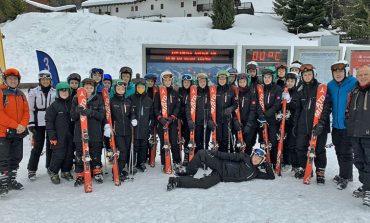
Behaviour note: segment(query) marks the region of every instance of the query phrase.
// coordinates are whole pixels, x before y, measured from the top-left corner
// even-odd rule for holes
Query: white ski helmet
[[[247,74],[249,69],[253,69],[257,70],[258,73],[259,66],[258,63],[254,61],[251,61],[247,63],[246,68],[246,70]]]
[[[45,78],[52,79],[51,74],[48,70],[41,70],[38,75],[38,79],[41,80],[39,79]]]
[[[162,72],[160,76],[161,77],[161,81],[163,84],[163,80],[164,76],[168,76],[167,75],[171,77],[169,78],[173,78],[173,73],[171,71],[167,70],[163,72]]]
[[[335,62],[331,65],[331,69],[332,73],[333,71],[338,69],[343,70],[345,70],[345,75],[348,75],[350,67],[349,69],[349,65],[347,61],[345,60],[340,60]]]

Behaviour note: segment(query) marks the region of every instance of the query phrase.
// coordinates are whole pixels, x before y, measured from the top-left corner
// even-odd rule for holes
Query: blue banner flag
[[[38,59],[39,71],[43,70],[47,70],[51,73],[52,77],[52,84],[55,89],[56,86],[59,82],[59,78],[57,69],[54,62],[50,56],[46,53],[45,52],[36,50],[37,58]]]

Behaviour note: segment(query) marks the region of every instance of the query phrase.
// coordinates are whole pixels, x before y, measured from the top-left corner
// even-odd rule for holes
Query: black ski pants
[[[50,144],[48,136],[46,136],[45,131],[45,126],[36,126],[35,128],[37,133],[33,135],[34,145],[31,151],[31,152],[28,164],[28,170],[31,171],[37,171],[38,167],[39,160],[44,147],[45,139],[46,141],[46,168],[49,168],[50,164],[52,151],[50,148]]]
[[[327,164],[326,150],[325,147],[327,139],[327,133],[321,133],[317,138],[317,142],[315,152],[315,157],[314,161],[316,169],[321,168],[325,169]],[[311,135],[302,134],[298,134],[296,144],[297,151],[297,155],[299,162],[299,166],[305,169],[307,161],[307,156],[309,145],[309,143]]]
[[[54,173],[58,173],[60,169],[63,172],[70,172],[72,168],[73,164],[74,152],[74,145],[72,141],[72,137],[67,137],[61,146],[61,142],[58,142],[57,145],[51,145],[52,154],[49,169]]]
[[[140,139],[135,139],[134,142],[134,146],[135,154],[137,155],[137,159],[136,164],[139,165],[146,162],[146,158],[147,154],[146,154],[148,146],[148,140]]]
[[[117,148],[119,152],[118,163],[119,171],[121,174],[124,169],[129,160],[131,145],[131,136],[115,136],[116,144]]]
[[[90,164],[91,170],[93,170],[97,168],[101,168],[102,166],[101,158],[102,154],[102,142],[89,142],[89,152],[91,160]],[[82,173],[84,164],[83,161],[83,157],[82,142],[76,142],[76,165],[75,172],[78,173]]]
[[[19,164],[21,161],[23,157],[23,139],[6,139],[5,137],[1,137],[0,140],[0,172],[10,172],[19,168]]]
[[[351,145],[351,141],[350,137],[347,136],[346,129],[339,129],[333,128],[332,131],[332,140],[335,147],[339,168],[339,175],[341,178],[348,179],[352,178],[353,166],[353,150]]]
[[[172,159],[173,163],[181,164],[179,163],[181,163],[179,147],[178,142],[178,136],[177,125],[177,121],[175,121],[168,127],[169,139],[171,147]],[[160,148],[161,160],[161,164],[164,165],[165,161],[165,151],[163,147],[164,143],[164,132],[163,127],[160,123],[157,127],[158,134],[160,139]]]
[[[370,191],[370,138],[364,138],[352,137],[351,140],[352,146],[354,153],[354,164],[357,169],[358,169],[359,175],[359,180],[363,185],[363,189],[366,191]]]

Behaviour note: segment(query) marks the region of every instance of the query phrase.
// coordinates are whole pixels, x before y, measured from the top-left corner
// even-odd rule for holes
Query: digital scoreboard
[[[251,62],[249,61],[254,61],[258,63],[259,67],[262,69],[265,67],[274,67],[276,64],[281,63],[288,65],[290,64],[290,57],[291,47],[289,46],[243,46],[242,49],[242,70],[245,71],[247,63]]]
[[[182,74],[193,74],[194,76],[198,73],[203,72],[209,75],[210,84],[215,84],[215,76],[220,69],[228,69],[236,66],[236,46],[196,46],[192,45],[188,46],[172,45],[143,45],[143,71],[147,73],[153,73],[157,75],[159,81],[159,77],[162,72],[169,69],[175,76],[176,84],[180,85],[180,79]]]
[[[349,73],[353,75],[356,75],[356,69],[363,65],[370,65],[370,47],[347,47],[346,50],[346,55],[345,59],[349,62],[350,66],[350,70]]]

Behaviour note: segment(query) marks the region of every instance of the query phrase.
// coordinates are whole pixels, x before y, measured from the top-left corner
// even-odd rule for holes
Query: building
[[[48,0],[22,0],[26,3],[27,9],[26,7],[26,12],[76,12],[77,10],[77,9],[76,5],[68,5],[57,7],[55,7],[49,6],[50,1]]]
[[[191,17],[208,16],[212,11],[212,6],[213,0],[88,0],[82,3],[82,8],[88,9],[90,13],[113,15],[118,17],[127,18],[167,17]],[[253,4],[249,2],[241,4],[240,0],[234,0],[237,14],[242,13],[254,14]]]

